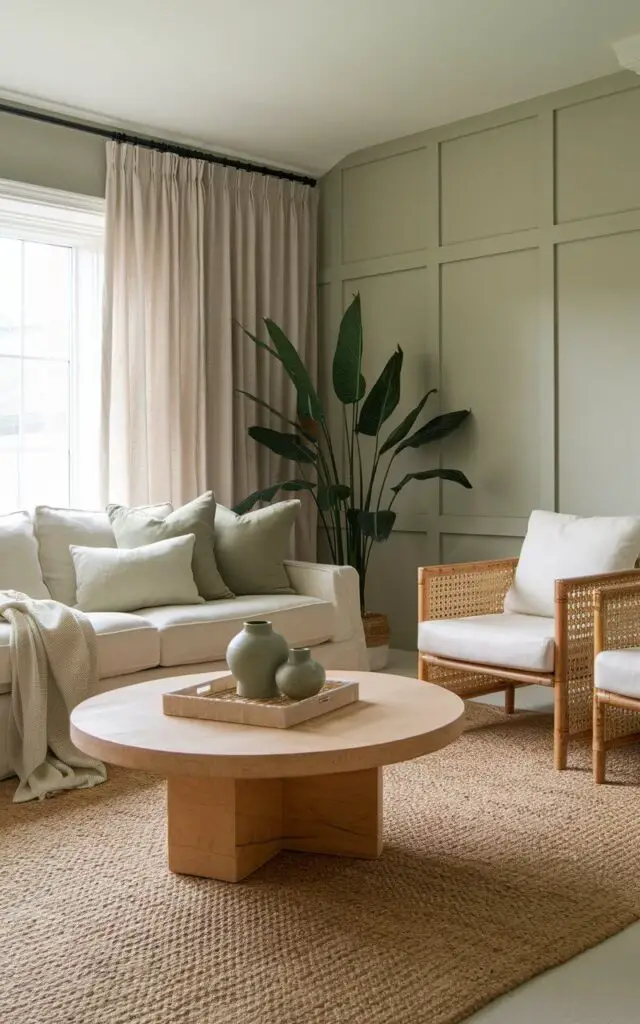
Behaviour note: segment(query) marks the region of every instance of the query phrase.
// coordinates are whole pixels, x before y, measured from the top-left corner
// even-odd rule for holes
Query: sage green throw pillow
[[[193,535],[164,540],[134,549],[101,548],[70,545],[70,555],[73,561],[77,584],[77,607],[83,611],[130,611],[163,605],[193,605],[204,602],[195,585],[192,568]]]
[[[286,593],[293,593],[283,562],[288,557],[291,532],[302,503],[298,500],[289,500],[270,505],[255,511],[240,515],[221,505],[217,505],[214,527],[216,559],[220,571],[225,582],[236,595]]]
[[[107,506],[107,512],[112,525],[118,548],[136,548],[160,541],[193,534],[195,538],[192,563],[193,576],[200,596],[208,600],[234,597],[218,571],[214,549],[214,522],[216,514],[216,505],[213,493],[209,491],[185,505],[162,516],[150,515],[143,510],[114,505]]]

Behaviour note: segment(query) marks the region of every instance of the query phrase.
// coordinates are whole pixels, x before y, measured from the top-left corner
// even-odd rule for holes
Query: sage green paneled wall
[[[470,405],[475,416],[468,430],[444,446],[442,462],[464,469],[475,486],[471,493],[449,484],[417,484],[402,491],[396,534],[377,553],[370,582],[369,606],[389,613],[395,646],[415,647],[417,565],[517,555],[530,510],[536,506],[583,514],[640,513],[640,79],[626,73],[352,154],[321,182],[321,349],[325,394],[330,391],[330,360],[341,312],[356,289],[363,298],[367,380],[375,376],[398,341],[405,351],[404,394],[394,424],[429,386],[439,386],[443,409]],[[409,468],[427,468],[435,454],[412,452],[392,475],[391,484]]]
[[[106,161],[105,156],[105,140],[96,136],[0,112],[0,179],[6,179],[83,194],[103,197],[105,193]]]

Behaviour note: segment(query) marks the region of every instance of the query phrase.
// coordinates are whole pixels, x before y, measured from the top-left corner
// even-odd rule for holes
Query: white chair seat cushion
[[[157,667],[160,663],[160,637],[156,628],[141,616],[118,612],[94,612],[86,613],[97,635],[98,672],[101,679],[135,672]],[[11,692],[10,633],[11,628],[8,623],[0,622],[0,694]]]
[[[552,618],[506,613],[452,619],[428,620],[418,624],[418,651],[458,660],[534,672],[551,673],[554,667],[555,642],[554,638],[555,624]]]
[[[640,699],[640,648],[631,648],[622,650],[609,650],[600,652],[596,657],[595,662],[594,680],[596,688],[621,695]]]
[[[143,609],[137,612],[157,628],[160,638],[160,664],[167,667],[220,660],[224,660],[228,644],[247,618],[267,618],[272,622],[274,629],[284,635],[290,646],[313,646],[332,639],[337,629],[335,607],[332,603],[309,597],[292,594],[250,595],[228,600],[219,600],[195,606],[172,606]]]

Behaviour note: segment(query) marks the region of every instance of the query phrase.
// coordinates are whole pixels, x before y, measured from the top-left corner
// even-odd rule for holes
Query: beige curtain
[[[278,363],[256,349],[237,324],[266,337],[261,320],[270,317],[283,327],[315,378],[317,374],[316,299],[317,193],[309,186],[119,143],[107,143],[107,167],[102,432],[102,486],[105,499],[139,504],[169,499],[180,504],[211,486],[222,503],[231,504],[257,489],[296,475],[295,468],[248,439],[247,427],[256,422],[287,429],[236,391],[242,389],[291,414],[295,412],[295,395]],[[306,500],[296,539],[296,555],[314,558],[316,529],[312,503]]]

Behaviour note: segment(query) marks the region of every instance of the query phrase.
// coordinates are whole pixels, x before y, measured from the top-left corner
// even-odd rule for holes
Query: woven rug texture
[[[284,853],[237,885],[170,874],[166,868],[164,782],[148,775],[110,768],[106,785],[23,806],[10,803],[16,780],[0,783],[0,1020],[4,1024],[455,1024],[498,995],[614,934],[640,917],[640,753],[631,747],[609,756],[608,786],[592,785],[589,747],[574,748],[568,772],[556,773],[552,766],[552,725],[549,716],[521,713],[508,720],[496,709],[469,704],[467,730],[458,742],[436,754],[385,771],[385,851],[378,862]]]

